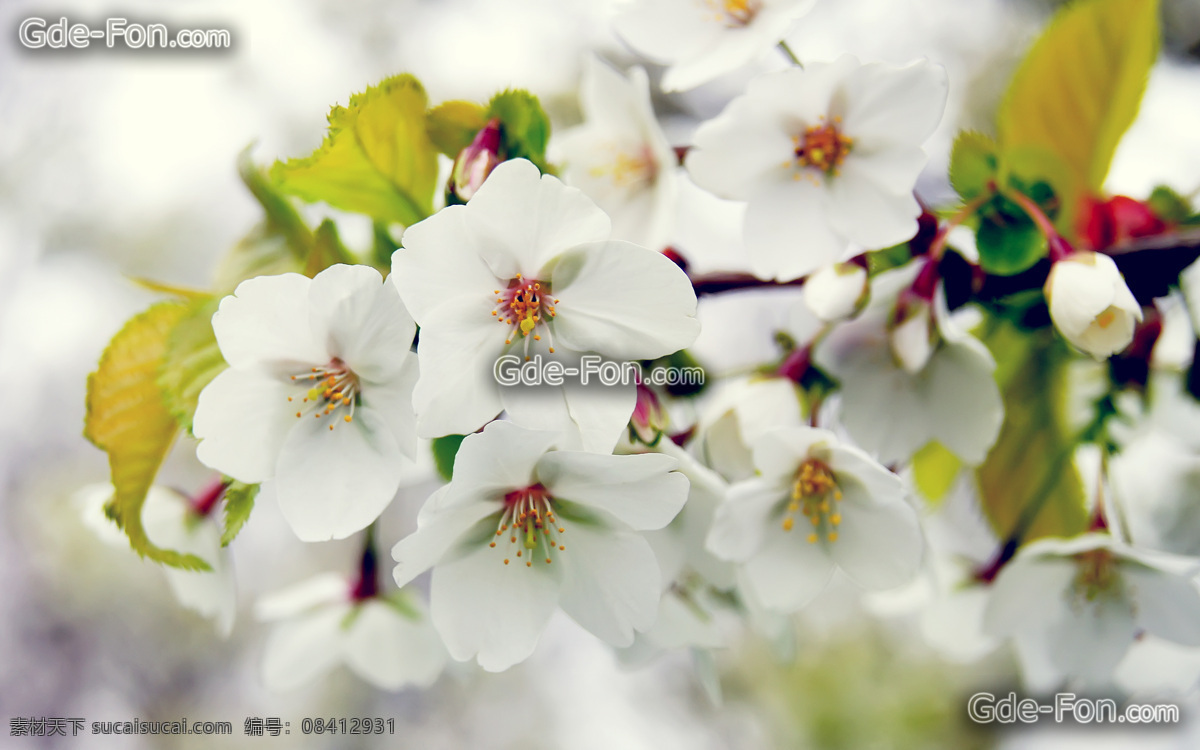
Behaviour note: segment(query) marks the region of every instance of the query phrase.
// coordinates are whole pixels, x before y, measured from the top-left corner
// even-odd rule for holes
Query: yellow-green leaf
[[[368,215],[380,220],[411,225],[431,214],[437,175],[436,152],[426,130],[427,97],[420,83],[411,75],[400,75],[388,79],[351,98],[348,107],[335,106],[329,116],[329,130],[323,145],[308,157],[275,164],[271,174],[281,189],[308,201],[323,201],[337,208]]]
[[[171,331],[188,312],[188,304],[173,301],[158,303],[129,321],[113,338],[102,356],[97,370],[89,375],[84,435],[108,455],[115,493],[110,508],[112,516],[125,532],[136,552],[157,561],[186,569],[207,570],[211,567],[199,557],[161,549],[150,542],[142,525],[141,512],[149,488],[179,429],[175,419],[165,407],[157,379]]]
[[[953,485],[963,466],[962,461],[938,441],[931,441],[913,456],[912,463],[914,481],[919,492],[933,505],[940,504]]]
[[[219,304],[219,298],[210,297],[189,304],[185,313],[168,334],[158,381],[166,408],[185,431],[191,432],[193,419],[200,393],[207,384],[227,367],[216,340],[211,319]]]
[[[258,484],[246,484],[232,480],[225,492],[224,527],[221,540],[222,546],[226,546],[234,540],[249,517],[254,505],[255,499],[260,487]]]
[[[982,509],[993,529],[1002,540],[1017,534],[1022,542],[1045,536],[1073,536],[1086,530],[1088,520],[1081,481],[1073,462],[1075,440],[1066,430],[1064,414],[1067,354],[1049,328],[1033,332],[1020,330],[1007,321],[993,320],[982,337],[1000,365],[996,374],[1004,402],[1005,416],[997,441],[976,474]]]
[[[964,201],[970,201],[987,192],[989,183],[996,179],[996,174],[999,167],[996,144],[991,138],[977,131],[962,131],[957,135],[952,149],[949,173],[950,180],[955,190]]]
[[[331,220],[325,219],[315,232],[313,247],[305,265],[304,273],[311,278],[330,266],[337,264],[351,264],[355,262],[347,248],[342,244],[335,225]]]
[[[1024,59],[1013,79],[998,117],[998,130],[1003,150],[1031,145],[1046,147],[1061,158],[1078,184],[1094,190],[1101,187],[1120,139],[1135,118],[1159,44],[1159,0],[1078,0],[1061,10]]]
[[[442,103],[429,111],[427,119],[427,131],[433,144],[438,151],[451,158],[455,158],[461,150],[469,145],[477,134],[486,124],[487,119],[484,107],[472,102],[455,100]]]

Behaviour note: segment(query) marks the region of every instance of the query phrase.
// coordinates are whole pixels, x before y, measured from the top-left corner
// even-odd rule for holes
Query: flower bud
[[[805,301],[811,311],[819,318],[825,321],[836,321],[851,317],[864,307],[868,299],[869,289],[867,271],[863,266],[855,263],[836,263],[824,267],[810,275],[805,284]]]
[[[467,202],[478,190],[492,170],[504,160],[500,155],[501,141],[501,121],[497,118],[493,118],[476,135],[472,142],[457,155],[447,187],[447,204],[462,204]]]
[[[1061,334],[1074,346],[1099,359],[1107,357],[1125,348],[1131,342],[1137,322],[1142,320],[1142,310],[1110,256],[1085,251],[1074,253],[1054,263],[1044,287],[1044,292],[1054,324]]]
[[[915,374],[924,369],[935,349],[936,334],[932,313],[932,306],[928,301],[914,295],[908,295],[902,304],[898,304],[893,322],[890,328],[889,340],[893,356],[908,374]]]
[[[629,423],[631,441],[640,442],[649,446],[656,445],[669,425],[667,413],[657,394],[650,387],[639,381],[636,386],[636,401],[634,410]]]

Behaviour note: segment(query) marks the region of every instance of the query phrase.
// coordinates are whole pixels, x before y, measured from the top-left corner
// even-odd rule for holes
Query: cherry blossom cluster
[[[1088,525],[1078,535],[1030,538],[1038,506],[1007,537],[983,526],[971,478],[1008,427],[1003,386],[1014,378],[984,333],[997,317],[975,294],[987,286],[969,238],[956,233],[984,201],[933,211],[913,192],[929,158],[924,148],[943,118],[950,83],[942,67],[925,59],[898,65],[846,57],[800,63],[784,43],[785,69],[761,73],[676,149],[655,117],[648,72],[587,60],[581,91],[582,124],[553,137],[554,175],[525,159],[500,159],[495,122],[483,128],[452,175],[454,203],[405,228],[386,276],[371,266],[336,264],[315,273],[252,277],[223,299],[211,322],[227,368],[202,391],[193,423],[199,461],[233,481],[262,485],[300,541],[315,543],[363,535],[365,552],[354,576],[324,575],[259,602],[258,618],[276,623],[264,656],[267,682],[282,689],[305,683],[339,662],[383,688],[432,684],[450,658],[499,672],[530,657],[556,610],[634,661],[666,648],[720,649],[737,637],[739,621],[767,630],[819,601],[830,582],[905,594],[933,645],[967,660],[1011,642],[1029,686],[1141,687],[1164,660],[1200,679],[1200,536],[1193,507],[1200,475],[1200,406],[1177,384],[1193,353],[1185,344],[1200,328],[1200,273],[1193,265],[1162,299],[1138,301],[1108,250],[1128,222],[1116,217],[1072,246],[1029,195],[1005,194],[1045,237],[1048,272],[1037,296],[1049,318],[1040,326],[1075,364],[1066,409],[1079,402],[1084,428],[1066,464],[1083,478]],[[770,55],[814,0],[638,0],[616,17],[616,31],[637,54],[664,67],[663,92],[687,90]],[[501,356],[649,362],[738,344],[742,340],[770,340],[775,352],[746,366],[706,360],[710,382],[700,395],[644,385],[501,386],[492,374]],[[233,577],[207,502],[155,489],[145,507],[149,532],[162,547],[189,551],[210,562],[213,572],[171,572],[180,600],[229,630],[233,622]],[[729,294],[707,315],[703,276],[689,275],[676,218],[684,181],[737,210],[744,262],[742,286],[772,290]],[[415,529],[381,554],[374,526],[434,442],[461,438],[451,473],[420,507]],[[950,498],[935,505],[918,487],[916,464],[933,450],[952,464]],[[1086,390],[1123,357],[1146,365],[1136,389]],[[902,246],[904,260],[881,269],[871,253]],[[105,490],[82,497],[99,527]],[[948,275],[950,250],[968,270],[966,283]],[[395,591],[379,573],[392,566]]]

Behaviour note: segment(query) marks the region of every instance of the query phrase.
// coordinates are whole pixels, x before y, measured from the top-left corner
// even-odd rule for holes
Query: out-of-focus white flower
[[[276,622],[266,641],[263,662],[263,679],[268,688],[279,692],[310,684],[338,664],[344,664],[360,677],[380,689],[396,690],[407,685],[427,687],[437,679],[446,663],[446,652],[419,597],[403,591],[364,597],[356,595],[356,586],[341,576],[329,572],[260,599],[255,612],[260,621]]]
[[[726,646],[726,635],[722,628],[721,616],[726,614],[721,605],[714,601],[703,584],[691,586],[684,582],[671,585],[662,596],[657,616],[652,627],[646,631],[637,633],[633,644],[618,651],[618,656],[625,665],[636,666],[647,663],[664,652],[683,648],[702,649],[714,649]]]
[[[1067,680],[1093,685],[1106,683],[1141,631],[1184,646],[1200,646],[1200,594],[1191,578],[1195,571],[1195,563],[1132,549],[1106,534],[1088,533],[1072,539],[1046,538],[1027,544],[1001,571],[995,581],[985,613],[985,629],[994,637],[1013,638],[1024,676],[1031,686],[1050,689]]]
[[[886,464],[904,461],[934,439],[969,464],[981,463],[998,435],[1003,419],[1003,405],[994,376],[995,362],[985,345],[963,330],[946,308],[943,292],[936,290],[933,301],[909,300],[909,318],[896,329],[892,320],[898,294],[903,296],[917,268],[908,267],[880,274],[873,283],[872,302],[859,318],[840,325],[815,349],[815,361],[840,381],[843,395],[840,416],[843,425],[860,446]],[[909,334],[896,335],[901,328]]]
[[[633,68],[626,78],[593,56],[585,64],[581,92],[581,105],[586,122],[557,136],[551,145],[555,152],[555,160],[564,162],[562,173],[565,182],[583,190],[612,219],[612,238],[633,242],[653,250],[660,250],[666,246],[675,216],[678,189],[677,158],[656,120],[651,103],[648,79],[643,68]]]
[[[812,8],[816,0],[639,0],[620,13],[614,21],[617,32],[634,50],[656,61],[670,66],[664,75],[662,85],[667,92],[689,89],[748,63],[781,41],[795,22]]]
[[[810,310],[820,319],[826,321],[838,321],[850,317],[862,309],[868,300],[869,288],[867,271],[862,265],[855,263],[835,263],[823,267],[809,276],[804,287],[804,299]]]
[[[1142,311],[1113,260],[1106,255],[1093,252],[1076,252],[1054,263],[1043,289],[1055,327],[1072,345],[1097,358],[1104,358],[1122,350],[1132,341],[1137,322],[1142,320]]]
[[[504,410],[515,423],[563,432],[574,446],[609,453],[627,424],[636,399],[634,383],[609,387],[499,387],[493,374],[499,357],[510,350],[557,360],[590,352],[616,360],[654,359],[691,344],[698,332],[695,296],[687,276],[669,258],[628,242],[609,240],[610,219],[578,189],[569,187],[520,158],[500,164],[466,206],[450,206],[405,231],[402,248],[393,255],[392,280],[420,326],[421,375],[414,393],[420,435],[430,437],[471,433]]]
[[[754,446],[754,462],[760,476],[732,485],[727,502],[718,509],[707,545],[716,556],[739,563],[739,580],[743,588],[767,609],[789,612],[800,609],[824,589],[837,567],[864,588],[875,590],[902,585],[914,576],[922,559],[923,542],[916,513],[906,500],[902,481],[856,448],[841,443],[829,431],[805,427],[794,427],[765,433]]]
[[[311,279],[297,274],[253,278],[240,284],[234,294],[224,299],[212,321],[217,340],[229,366],[201,392],[194,422],[198,458],[205,464],[245,483],[274,482],[283,516],[302,541],[341,539],[371,524],[392,500],[400,482],[401,456],[413,457],[417,442],[411,396],[417,377],[417,360],[410,350],[416,329],[394,289],[371,267],[334,265]]]
[[[148,540],[158,548],[194,555],[209,564],[211,571],[190,571],[168,566],[161,566],[174,595],[180,604],[215,622],[219,634],[225,637],[231,632],[236,613],[237,599],[236,583],[230,554],[221,545],[221,527],[218,519],[211,514],[211,504],[202,515],[186,497],[173,490],[155,485],[150,488],[142,509],[142,520]],[[108,544],[128,548],[129,542],[125,535],[105,513],[105,506],[113,499],[114,489],[111,484],[97,484],[82,488],[74,495],[86,525]]]
[[[660,567],[649,544],[639,532],[663,528],[678,514],[686,499],[689,484],[683,475],[672,471],[677,461],[658,454],[615,456],[552,449],[560,439],[557,434],[527,430],[509,422],[494,422],[464,440],[457,454],[453,481],[429,499],[418,517],[418,529],[393,547],[396,582],[402,586],[432,567],[431,598],[433,621],[455,660],[476,659],[485,670],[501,671],[525,659],[533,651],[549,618],[558,606],[583,627],[615,647],[630,646],[636,632],[652,626],[662,592]]]
[[[1200,332],[1200,260],[1189,265],[1179,276],[1179,283],[1186,305],[1193,331]]]
[[[794,279],[841,259],[851,242],[866,248],[881,248],[907,240],[915,234],[921,209],[911,191],[927,159],[921,144],[931,135],[942,117],[948,86],[944,68],[922,60],[900,68],[880,63],[861,64],[849,55],[833,62],[766,74],[752,80],[745,94],[733,100],[718,117],[700,125],[685,164],[696,183],[722,197],[748,202],[742,230],[754,273],[763,278]]]
[[[777,428],[802,425],[804,421],[799,390],[790,379],[778,377],[735,380],[724,386],[702,412],[698,425],[697,445],[702,460],[730,482],[752,477],[755,472],[752,447],[764,433]]]

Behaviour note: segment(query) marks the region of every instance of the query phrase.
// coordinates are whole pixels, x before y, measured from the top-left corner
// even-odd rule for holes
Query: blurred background
[[[636,62],[608,29],[614,4],[600,0],[299,0],[41,3],[4,0],[0,10],[0,380],[6,386],[0,413],[0,717],[84,717],[89,721],[177,719],[232,721],[233,737],[141,737],[15,738],[0,726],[2,747],[286,747],[677,748],[911,748],[1200,747],[1197,723],[1121,735],[1093,730],[980,731],[968,725],[963,707],[970,692],[1015,684],[1013,660],[1005,651],[973,664],[954,663],[927,646],[915,623],[878,605],[869,616],[851,588],[835,586],[798,619],[796,659],[780,665],[767,643],[750,636],[717,656],[725,696],[718,706],[702,691],[687,653],[666,655],[643,669],[623,669],[607,648],[565,619],[555,622],[530,661],[499,676],[453,667],[429,691],[381,692],[341,668],[311,687],[280,695],[265,690],[259,674],[265,628],[250,613],[257,597],[323,571],[353,572],[358,552],[356,542],[304,545],[294,538],[266,497],[233,547],[240,606],[232,637],[222,640],[211,623],[176,605],[161,571],[126,550],[104,544],[84,525],[74,495],[80,487],[107,480],[106,457],[81,437],[86,376],[122,322],[155,298],[129,279],[143,277],[191,287],[207,286],[218,257],[259,219],[259,209],[237,178],[234,159],[251,142],[257,163],[307,154],[322,141],[328,108],[394,72],[411,71],[423,81],[432,99],[485,99],[503,87],[526,87],[540,96],[558,127],[578,120],[576,90],[583,57],[593,51],[622,67]],[[949,68],[952,97],[919,190],[931,203],[949,199],[944,173],[953,134],[962,127],[988,128],[1011,69],[1054,5],[1034,0],[822,0],[788,41],[803,59],[827,59],[843,52],[900,63],[923,55]],[[1200,1],[1164,0],[1165,54],[1153,74],[1141,117],[1119,150],[1109,188],[1140,197],[1161,182],[1189,195],[1200,185]],[[202,53],[28,52],[16,40],[16,25],[31,15],[91,22],[118,15],[185,28],[228,28],[233,49]],[[675,143],[684,144],[697,122],[716,113],[755,72],[785,64],[771,54],[758,65],[656,105]],[[395,737],[300,737],[298,723],[309,716],[394,716]],[[696,231],[685,251],[708,268],[738,266],[729,226]],[[165,466],[158,482],[192,493],[212,478],[185,440]],[[409,527],[430,486],[420,484],[404,490],[381,524],[386,549]],[[287,740],[241,736],[246,717],[279,717],[293,726]],[[371,229],[363,219],[338,216],[347,245],[366,247]],[[309,206],[313,220],[329,211]]]

